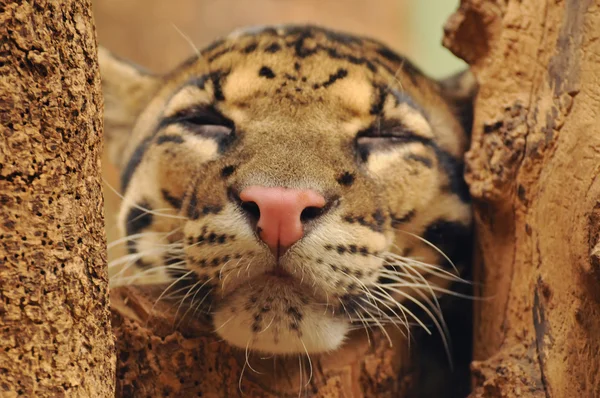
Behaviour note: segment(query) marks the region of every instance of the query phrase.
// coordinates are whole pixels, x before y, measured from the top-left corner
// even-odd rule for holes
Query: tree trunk
[[[478,257],[476,271],[482,301],[476,303],[475,324],[473,397],[600,397],[600,167],[600,134],[597,112],[600,107],[600,6],[592,0],[530,1],[509,0],[505,1],[463,0],[459,10],[447,24],[446,45],[471,64],[480,84],[471,151],[467,155],[466,175],[475,204]]]
[[[114,395],[115,355],[110,323],[100,168],[102,119],[95,36],[89,0],[45,1],[0,1],[0,396],[54,397],[69,396],[109,397]]]

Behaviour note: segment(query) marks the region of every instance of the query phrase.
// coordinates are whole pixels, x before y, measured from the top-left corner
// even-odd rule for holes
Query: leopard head
[[[218,335],[234,346],[277,354],[330,351],[338,348],[354,325],[413,322],[403,309],[408,302],[425,306],[451,280],[458,278],[451,265],[462,265],[469,253],[471,217],[468,192],[462,178],[463,154],[467,148],[470,106],[475,87],[468,72],[442,83],[428,78],[411,63],[377,41],[309,26],[284,26],[240,31],[214,43],[165,76],[154,76],[100,49],[100,61],[105,101],[106,142],[112,161],[121,168],[123,202],[118,220],[129,251],[127,262],[136,269],[135,282],[166,284],[166,292],[189,304],[190,315],[205,314]]]

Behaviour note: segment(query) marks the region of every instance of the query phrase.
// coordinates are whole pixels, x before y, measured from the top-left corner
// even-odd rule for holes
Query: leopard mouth
[[[265,271],[265,275],[270,276],[272,276],[282,280],[283,281],[289,282],[290,279],[294,279],[294,276],[289,272],[282,267],[278,265],[271,270],[266,272]]]
[[[311,289],[307,289],[292,275],[279,269],[267,272],[240,287],[221,302],[214,314],[213,325],[217,334],[233,346],[267,353],[284,354],[292,354],[304,352],[314,353],[334,350],[341,345],[349,328],[349,321],[333,314],[333,308],[327,308],[326,303],[315,297]]]

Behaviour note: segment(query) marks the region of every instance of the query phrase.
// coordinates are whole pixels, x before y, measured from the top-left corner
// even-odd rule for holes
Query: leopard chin
[[[260,280],[256,280],[239,289],[220,304],[214,314],[215,332],[232,346],[270,354],[322,353],[337,349],[342,345],[351,326],[348,320],[336,315],[334,309],[324,301],[307,293],[307,288],[293,282],[282,282],[279,276],[266,276]]]

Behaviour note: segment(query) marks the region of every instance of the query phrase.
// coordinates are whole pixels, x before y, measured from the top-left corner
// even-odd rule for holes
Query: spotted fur
[[[433,307],[438,291],[457,278],[449,261],[462,265],[469,252],[471,217],[468,193],[462,178],[463,155],[467,147],[470,102],[474,89],[469,73],[442,83],[428,78],[408,61],[377,41],[309,26],[283,26],[240,31],[214,43],[165,76],[153,76],[100,50],[100,60],[106,108],[107,145],[113,161],[121,167],[124,200],[119,217],[137,283],[163,283],[197,312],[210,313],[215,331],[232,345],[272,353],[320,352],[338,348],[354,325],[418,322],[404,311],[406,302]],[[257,210],[246,206],[238,199],[240,191],[251,185],[311,189],[326,197],[327,204],[323,211],[303,217],[305,235],[277,261],[256,231]],[[126,278],[114,278],[113,284],[123,283]],[[284,269],[288,277],[279,276],[277,269]]]

